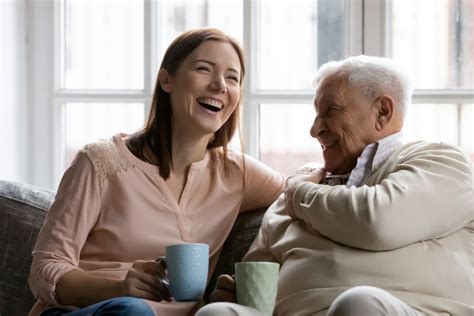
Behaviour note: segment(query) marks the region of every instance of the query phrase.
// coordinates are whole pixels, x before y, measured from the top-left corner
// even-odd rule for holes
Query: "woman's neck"
[[[213,135],[199,136],[189,135],[185,135],[178,133],[173,133],[172,140],[172,166],[173,164],[172,172],[180,174],[186,172],[191,164],[195,162],[200,161],[205,157],[207,146],[212,136]]]

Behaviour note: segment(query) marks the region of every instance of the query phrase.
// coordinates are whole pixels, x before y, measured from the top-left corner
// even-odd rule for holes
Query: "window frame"
[[[158,14],[160,1],[144,0],[144,90],[66,90],[60,88],[61,68],[61,42],[64,11],[63,1],[27,1],[27,13],[29,18],[28,33],[28,94],[29,113],[28,152],[29,156],[27,170],[28,182],[45,187],[56,188],[64,170],[64,149],[65,141],[63,104],[69,102],[136,102],[145,104],[145,117],[149,112],[161,48],[156,34],[162,22]],[[245,152],[259,159],[260,104],[271,103],[312,104],[314,91],[310,90],[293,91],[267,90],[258,89],[255,75],[257,71],[258,0],[243,0],[243,44],[247,53],[247,75],[244,84],[244,104],[241,117],[241,134]],[[390,51],[390,14],[391,0],[346,0],[346,56],[364,54],[387,56]],[[415,90],[412,101],[414,107],[418,103],[458,103],[458,120],[460,120],[461,103],[473,103],[474,89],[433,89],[429,90]]]

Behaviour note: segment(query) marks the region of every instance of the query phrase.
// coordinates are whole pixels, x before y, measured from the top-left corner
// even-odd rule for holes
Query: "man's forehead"
[[[316,87],[315,92],[315,99],[326,98],[331,98],[340,97],[343,90],[347,85],[347,80],[339,75],[332,75],[325,78],[321,81],[319,83]]]

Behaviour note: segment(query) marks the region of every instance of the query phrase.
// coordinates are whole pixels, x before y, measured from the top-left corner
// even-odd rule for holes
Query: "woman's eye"
[[[211,71],[209,67],[203,66],[199,66],[196,68],[198,71],[202,71],[209,72]]]
[[[229,76],[231,77],[228,77],[228,79],[233,81],[237,83],[239,83],[239,78],[233,76]]]

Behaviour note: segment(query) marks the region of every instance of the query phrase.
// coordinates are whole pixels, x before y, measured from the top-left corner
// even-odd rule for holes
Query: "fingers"
[[[314,162],[310,162],[308,163],[307,163],[302,166],[295,171],[295,174],[305,174],[310,173],[316,170],[320,169],[324,169],[324,167],[322,164]]]
[[[220,302],[225,302],[236,303],[237,301],[235,292],[231,292],[223,290],[221,290],[215,289],[217,290],[213,291],[209,298],[209,302],[211,303]]]
[[[153,300],[160,301],[162,300],[171,301],[171,296],[169,292],[166,269],[166,265],[161,262],[151,261],[136,261],[133,265],[126,278],[130,279],[129,282],[133,287],[140,291],[140,295],[146,292],[153,296]],[[150,298],[148,294],[146,298]]]
[[[162,263],[154,261],[142,261],[140,260],[133,263],[132,268],[151,274],[152,274],[160,273],[167,269],[165,265],[164,269]]]
[[[229,275],[220,275],[217,280],[216,288],[210,296],[210,302],[231,302],[236,303],[235,284],[235,280]]]
[[[226,275],[220,275],[217,280],[216,285],[216,289],[221,289],[231,291],[235,291],[235,280],[230,275],[224,274]]]
[[[311,182],[316,183],[320,183],[322,179],[323,179],[326,174],[325,170],[323,169],[316,169],[310,173],[310,178],[309,178]]]

